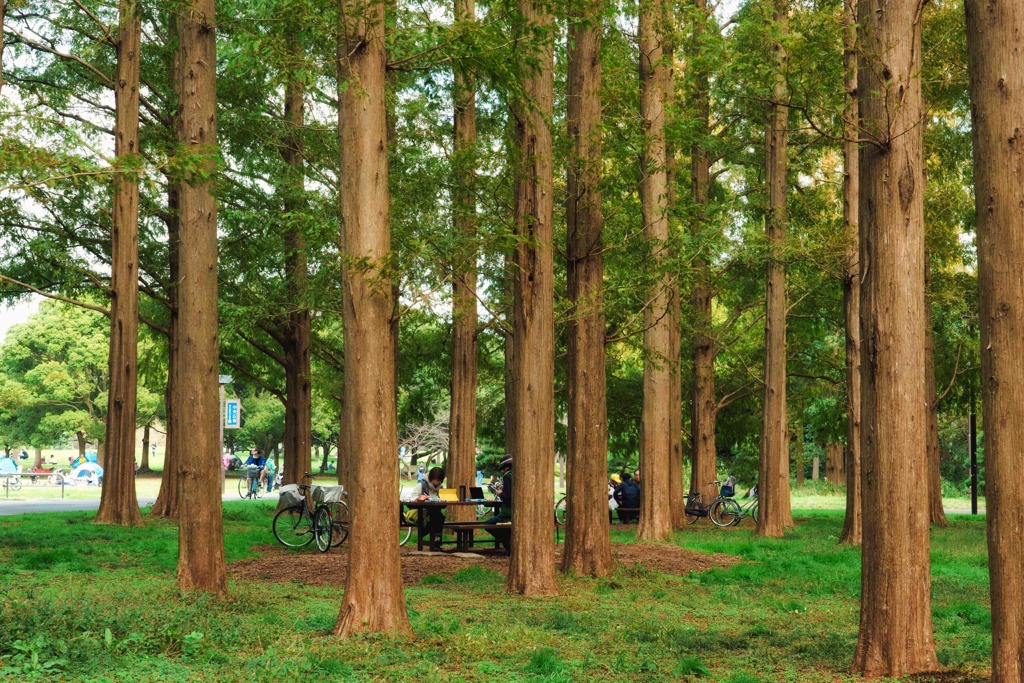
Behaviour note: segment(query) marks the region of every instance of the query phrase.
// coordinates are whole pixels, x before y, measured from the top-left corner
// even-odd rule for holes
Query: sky
[[[10,327],[14,325],[26,322],[30,316],[38,310],[39,301],[41,301],[42,297],[34,296],[29,300],[23,300],[12,306],[4,306],[0,305],[0,344],[2,344]]]

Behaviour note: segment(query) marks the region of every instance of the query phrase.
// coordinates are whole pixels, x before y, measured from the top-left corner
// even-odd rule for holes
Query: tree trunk
[[[844,52],[845,86],[847,95],[844,122],[843,164],[844,232],[846,246],[844,282],[846,408],[847,412],[845,458],[846,482],[846,505],[843,529],[840,538],[841,544],[860,545],[862,536],[862,520],[860,486],[861,470],[860,440],[861,408],[861,354],[859,244],[859,129],[857,27],[858,0],[844,0]]]
[[[687,526],[683,480],[682,426],[681,341],[681,320],[680,287],[678,279],[673,278],[669,290],[669,305],[667,311],[667,323],[670,331],[669,344],[670,363],[669,368],[668,423],[669,449],[668,480],[668,500],[671,522],[674,530],[683,530]],[[675,84],[674,55],[676,34],[675,8],[673,3],[662,2],[664,39],[663,44],[664,109],[666,121],[674,110]],[[675,148],[670,139],[666,134],[666,196],[667,206],[675,206],[677,200],[676,185]],[[671,253],[671,258],[675,259],[677,254],[674,248]],[[669,223],[670,233],[676,229]]]
[[[609,576],[613,568],[610,540],[607,489],[607,426],[605,340],[605,322],[603,292],[601,161],[602,142],[600,93],[602,78],[601,47],[603,0],[576,0],[569,5],[567,123],[570,151],[567,167],[567,268],[568,290],[572,308],[568,325],[568,414],[567,437],[568,480],[566,532],[561,571],[596,577]]]
[[[457,62],[453,95],[454,105],[454,186],[453,199],[454,229],[464,246],[453,265],[453,324],[450,429],[449,440],[450,447],[448,481],[450,487],[475,486],[476,456],[477,363],[476,236],[475,220],[476,208],[475,194],[476,156],[476,108],[475,79],[469,70]],[[455,0],[454,17],[470,31],[475,21],[475,0]],[[454,507],[449,514],[454,521],[473,521],[476,512],[470,507]]]
[[[924,310],[925,314],[925,375],[924,379],[927,405],[927,436],[926,440],[927,484],[929,496],[930,523],[944,528],[949,525],[943,507],[940,465],[941,457],[938,429],[938,397],[936,389],[936,381],[934,359],[934,345],[932,303],[927,293],[928,276],[926,263],[926,277]]]
[[[756,535],[768,537],[781,537],[784,529],[793,525],[789,497],[789,463],[786,400],[786,286],[785,262],[787,211],[788,139],[788,91],[786,77],[787,55],[783,44],[776,42],[772,47],[776,70],[772,105],[768,130],[766,134],[766,181],[769,201],[766,219],[767,240],[770,254],[767,269],[767,282],[765,328],[765,356],[762,435],[760,445],[759,483],[758,489],[760,521]],[[774,26],[782,37],[788,33],[788,0],[774,0]]]
[[[804,427],[802,423],[797,423],[794,432],[794,442],[793,447],[795,455],[796,475],[796,480],[798,484],[802,486],[805,480],[804,435]]]
[[[693,211],[690,223],[691,238],[699,246],[694,261],[695,280],[691,289],[691,308],[693,319],[694,341],[692,361],[691,402],[691,474],[690,491],[701,491],[703,500],[710,501],[717,497],[717,487],[709,482],[717,480],[716,443],[716,421],[718,408],[716,403],[714,365],[717,349],[713,339],[711,271],[708,260],[710,226],[707,217],[710,181],[710,157],[705,145],[709,135],[710,102],[706,47],[703,41],[708,14],[707,0],[693,0],[695,11],[691,54],[695,56],[691,70],[690,95],[696,127],[696,140],[691,148],[691,196]]]
[[[41,469],[43,465],[42,449],[38,447],[34,447],[34,460],[33,469]]]
[[[286,385],[283,483],[298,483],[307,469],[311,467],[311,402],[310,347],[311,332],[310,312],[306,306],[307,268],[306,245],[303,222],[289,217],[284,235],[286,252],[285,265],[290,307],[286,324],[284,349]],[[304,123],[304,103],[305,85],[294,71],[289,77],[285,87],[284,122],[286,129],[282,155],[288,169],[284,193],[285,216],[301,216],[305,208],[304,165],[304,144],[301,133]],[[295,64],[302,64],[305,56],[298,37],[299,29],[293,26],[289,32],[289,50]]]
[[[515,381],[516,341],[513,331],[506,331],[504,335],[504,377],[505,437],[505,454],[516,454],[518,441],[516,432],[518,421],[516,416],[517,406],[515,400]],[[505,270],[506,283],[508,290],[514,290],[515,286],[514,277],[514,256],[506,257]],[[509,330],[514,330],[516,314],[514,307],[509,307],[507,314],[507,321]]]
[[[861,0],[859,11],[861,129],[870,142],[860,149],[861,329],[864,340],[864,363],[862,367],[862,495],[869,501],[900,501],[902,515],[891,515],[884,505],[864,505],[860,629],[853,669],[867,677],[896,677],[938,669],[932,631],[929,545],[928,490],[919,483],[925,479],[926,400],[923,381],[907,381],[924,375],[924,260],[922,104],[920,74],[922,0]]]
[[[0,92],[5,82],[3,74],[2,63],[4,48],[4,42],[3,31],[5,22],[6,6],[7,0],[0,0]]]
[[[108,365],[109,381],[105,440],[109,448],[96,522],[136,526],[143,522],[137,499],[135,484],[135,449],[138,367],[137,349],[138,327],[138,222],[139,192],[137,176],[132,172],[115,175],[112,222],[110,332]],[[141,36],[141,20],[137,0],[120,0],[115,94],[115,160],[129,168],[137,162],[139,150],[139,55]]]
[[[78,431],[76,435],[78,443],[78,448],[79,456],[84,458],[86,450],[87,445],[87,441],[86,436],[84,432]]]
[[[338,114],[341,182],[339,198],[342,223],[345,361],[346,445],[351,463],[349,486],[352,519],[347,577],[343,601],[334,632],[344,639],[357,632],[411,633],[406,609],[397,544],[381,542],[398,534],[398,518],[394,510],[400,487],[394,461],[398,450],[394,375],[395,341],[391,328],[394,311],[389,259],[390,247],[388,168],[385,89],[384,1],[375,1],[359,6],[361,14],[350,14],[350,5],[339,2],[341,46],[339,107]]]
[[[671,353],[672,334],[668,312],[671,303],[670,279],[664,265],[668,239],[666,149],[664,130],[665,83],[662,26],[663,0],[641,0],[638,30],[640,81],[640,114],[645,126],[640,193],[644,234],[652,251],[656,279],[648,295],[651,301],[644,311],[644,342],[643,400],[640,437],[641,505],[637,534],[638,539],[649,541],[671,540],[673,530],[669,497],[670,437],[669,399],[672,374],[671,366],[679,356]]]
[[[1020,130],[1024,122],[1024,103],[1019,95],[1024,91],[1024,34],[1024,8],[1020,3],[967,0],[967,35],[972,109],[980,298],[984,442],[992,619],[992,683],[1015,683],[1024,679],[1024,610],[1019,596],[1024,592],[1024,482],[1019,475],[1024,463],[1019,445],[1024,442],[1024,380],[1020,359],[1024,357],[1024,296],[1020,278],[1024,265],[1024,216],[1019,208],[1024,204],[1024,162],[1020,153]]]
[[[217,280],[217,207],[212,184],[216,152],[215,27],[214,0],[191,0],[178,19],[179,50],[178,73],[180,98],[179,137],[197,170],[186,174],[180,186],[180,278],[178,283],[180,340],[176,379],[183,393],[178,424],[186,426],[191,437],[188,448],[182,448],[178,458],[179,520],[178,586],[185,591],[226,592],[226,575],[221,508],[221,475],[219,436]]]
[[[816,481],[819,480],[820,472],[820,460],[819,456],[815,455],[812,461],[812,481]]]
[[[140,462],[139,473],[147,473],[151,471],[150,466],[150,455],[151,425],[147,422],[144,426],[143,430],[142,449],[141,464]]]
[[[827,461],[826,459],[826,480],[831,483],[836,484],[842,483],[846,480],[845,465],[845,452],[842,445],[829,442],[826,446]]]
[[[515,234],[514,317],[515,361],[513,365],[516,443],[512,541],[507,588],[511,592],[527,595],[557,594],[554,554],[554,440],[553,201],[553,152],[550,125],[553,109],[553,61],[554,17],[548,4],[532,0],[517,0],[520,19],[516,39],[521,61],[521,95],[511,102],[517,158],[514,187]]]
[[[183,441],[179,427],[183,393],[183,387],[176,379],[180,341],[178,280],[180,276],[180,253],[181,247],[180,224],[180,184],[176,179],[168,178],[167,195],[168,264],[169,270],[168,296],[169,306],[167,383],[165,393],[166,431],[163,468],[159,492],[150,514],[160,518],[174,519],[178,516],[179,499],[178,456]],[[168,44],[173,44],[179,40],[177,19],[174,13],[169,13],[167,22]],[[172,88],[180,95],[180,84],[178,76],[180,53],[175,49],[171,72]],[[176,129],[180,110],[174,116]]]

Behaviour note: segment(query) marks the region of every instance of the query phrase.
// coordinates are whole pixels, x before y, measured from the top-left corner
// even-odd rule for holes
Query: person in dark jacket
[[[424,501],[438,498],[439,490],[446,476],[445,470],[440,467],[433,467],[425,477],[420,481],[419,494],[415,500]],[[445,517],[439,508],[429,510],[420,510],[420,514],[427,513],[430,538],[430,551],[440,552],[443,528]]]
[[[628,472],[622,473],[622,482],[616,487],[614,496],[619,505],[618,514],[620,522],[624,524],[632,523],[637,521],[641,498],[640,489]]]
[[[506,454],[499,464],[499,470],[503,472],[501,491],[498,493],[501,504],[497,514],[487,521],[495,524],[512,523],[513,487],[512,465],[513,459],[511,455]],[[511,528],[506,529],[492,529],[488,531],[499,544],[508,549],[510,548]]]

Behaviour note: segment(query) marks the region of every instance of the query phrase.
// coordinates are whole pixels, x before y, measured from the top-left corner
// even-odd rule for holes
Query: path
[[[93,511],[99,508],[100,498],[90,499],[59,500],[61,499],[26,501],[5,501],[0,498],[0,516],[6,516],[36,513],[80,511]],[[156,497],[138,497],[139,506],[143,508],[153,505]],[[239,500],[237,493],[232,494],[226,494],[222,497],[223,501]],[[276,499],[277,492],[265,494],[263,499]]]

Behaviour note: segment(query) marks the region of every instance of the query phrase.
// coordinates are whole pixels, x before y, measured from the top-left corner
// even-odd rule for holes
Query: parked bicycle
[[[714,523],[721,527],[736,526],[746,517],[751,517],[756,525],[759,524],[759,510],[756,486],[748,492],[749,502],[742,505],[731,496],[722,495],[712,503],[709,513]]]
[[[724,523],[717,517],[717,513],[723,509],[721,504],[723,500],[731,500],[728,496],[722,495],[722,491],[732,496],[731,487],[723,487],[718,496],[711,503],[705,504],[700,491],[692,491],[686,495],[685,513],[688,524],[694,524],[702,518],[707,516],[716,526],[723,527],[731,525],[731,518],[729,523]],[[723,484],[718,479],[707,484],[717,486]]]
[[[331,547],[338,547],[347,540],[351,519],[349,509],[343,499],[345,494],[342,486],[321,487],[302,483],[281,487],[281,500],[285,506],[275,515],[272,525],[274,535],[281,544],[290,547],[301,547],[315,541],[319,550],[324,553]],[[306,472],[304,479],[312,479],[315,475]],[[310,506],[311,496],[314,502]]]

